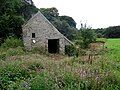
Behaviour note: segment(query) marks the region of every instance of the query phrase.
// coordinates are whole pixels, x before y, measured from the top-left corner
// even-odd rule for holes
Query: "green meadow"
[[[105,46],[108,48],[108,52],[107,57],[111,60],[119,61],[120,59],[120,38],[116,39],[107,39],[107,40],[105,44]]]

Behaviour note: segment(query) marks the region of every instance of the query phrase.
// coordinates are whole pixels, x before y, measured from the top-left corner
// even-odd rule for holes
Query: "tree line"
[[[113,26],[106,28],[102,28],[94,29],[94,30],[96,33],[98,38],[103,38],[101,37],[106,38],[120,38],[120,26]]]

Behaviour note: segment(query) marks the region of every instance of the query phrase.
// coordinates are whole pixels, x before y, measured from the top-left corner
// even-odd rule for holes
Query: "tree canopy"
[[[31,4],[29,3],[25,0],[0,0],[0,38],[6,38],[10,36],[14,36],[20,38],[22,33],[22,26],[25,21],[26,20],[30,19],[32,15],[32,14],[36,13],[38,9],[33,5],[32,0],[31,0]]]

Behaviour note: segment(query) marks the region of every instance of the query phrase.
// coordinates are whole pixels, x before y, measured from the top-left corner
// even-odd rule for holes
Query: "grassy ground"
[[[119,61],[120,59],[118,55],[119,55],[120,46],[119,45],[120,43],[120,39],[108,39],[106,43],[107,49],[99,54],[94,56],[92,59],[93,63],[91,64],[88,63],[88,56],[72,57],[70,57],[59,55],[43,54],[39,51],[34,51],[34,50],[30,52],[24,50],[22,46],[16,47],[12,47],[6,48],[8,47],[1,47],[0,50],[0,89],[4,90],[8,89],[9,90],[120,90],[120,76],[119,78],[120,72],[120,65]]]
[[[120,39],[107,39],[107,41],[105,45],[108,49],[109,51],[108,55],[107,55],[110,60],[120,61]]]

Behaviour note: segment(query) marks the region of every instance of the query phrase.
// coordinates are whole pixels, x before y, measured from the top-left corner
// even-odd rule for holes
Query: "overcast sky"
[[[37,8],[47,8],[56,7],[58,10],[60,15],[65,15],[69,16],[73,18],[77,24],[78,29],[80,26],[80,22],[82,21],[83,23],[87,23],[88,27],[89,25],[93,28],[103,28],[111,26],[115,26],[120,25],[120,0],[33,0],[33,1]]]

